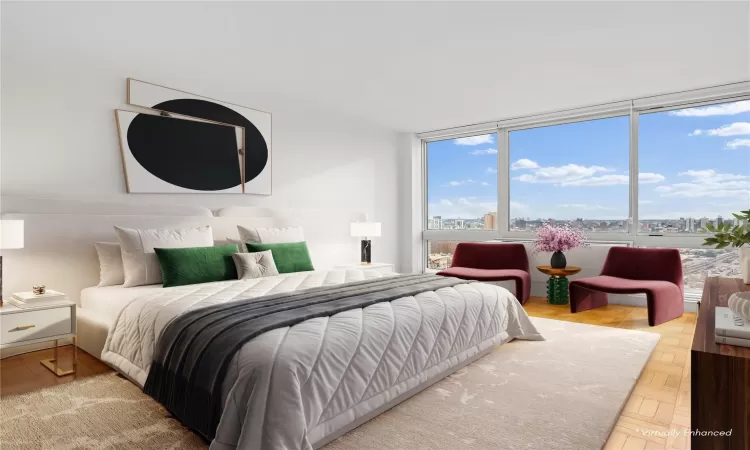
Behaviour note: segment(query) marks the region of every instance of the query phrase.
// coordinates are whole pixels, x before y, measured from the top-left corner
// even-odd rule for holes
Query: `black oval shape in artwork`
[[[249,181],[257,177],[264,169],[268,161],[268,146],[262,135],[255,125],[238,112],[227,107],[213,102],[197,99],[176,99],[163,102],[153,106],[152,108],[238,126],[245,128],[245,182]]]
[[[183,188],[204,191],[213,191],[229,189],[241,185],[241,176],[239,163],[235,128],[230,126],[144,114],[137,114],[127,129],[127,140],[130,151],[141,166],[154,176],[166,182]]]

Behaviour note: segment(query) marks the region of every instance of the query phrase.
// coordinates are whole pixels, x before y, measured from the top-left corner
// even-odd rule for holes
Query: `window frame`
[[[666,233],[658,234],[639,231],[638,188],[639,168],[638,155],[639,121],[640,115],[750,100],[750,82],[742,82],[708,88],[629,100],[503,120],[459,128],[422,133],[417,135],[421,142],[422,182],[422,253],[425,270],[427,265],[427,241],[527,241],[533,238],[533,231],[510,231],[510,133],[514,131],[624,116],[630,116],[629,151],[629,212],[627,232],[598,232],[589,234],[591,242],[625,244],[631,246],[642,247],[704,248],[703,241],[707,235],[699,233]],[[497,230],[428,230],[428,175],[427,168],[428,144],[435,141],[480,135],[497,132]]]

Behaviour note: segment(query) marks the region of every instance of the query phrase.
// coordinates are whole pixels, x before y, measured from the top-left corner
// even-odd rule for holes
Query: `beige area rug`
[[[206,449],[204,442],[171,417],[163,407],[145,394],[135,385],[116,374],[111,373],[28,393],[0,398],[0,450],[48,449],[63,450],[106,449],[158,450],[167,449]]]
[[[604,444],[622,408],[659,338],[657,334],[534,318],[534,322],[547,340],[538,342],[513,341],[361,426],[326,446],[325,450],[440,449],[600,449]],[[206,448],[202,441],[168,416],[165,410],[129,382],[112,373],[85,380],[0,400],[0,442],[3,449],[181,449]]]
[[[566,449],[575,450],[602,449],[623,407],[660,337],[658,334],[537,318],[531,318],[546,341],[513,341],[430,387],[414,397],[357,428],[326,446],[325,450],[423,449],[442,450],[467,449]]]

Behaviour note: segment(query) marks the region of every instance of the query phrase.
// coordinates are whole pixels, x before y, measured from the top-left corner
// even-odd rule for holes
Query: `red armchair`
[[[455,277],[463,279],[483,281],[498,281],[511,280],[515,281],[517,298],[523,305],[528,299],[530,294],[531,282],[529,271],[529,262],[525,246],[521,244],[469,243],[459,243],[455,250],[450,268],[437,273],[437,275]]]
[[[682,316],[684,311],[684,294],[682,264],[679,251],[675,249],[664,249],[612,247],[608,253],[600,276],[572,280],[569,285],[570,297],[570,309],[572,313],[594,309],[608,304],[607,293],[645,293],[647,297],[648,321],[651,327]]]

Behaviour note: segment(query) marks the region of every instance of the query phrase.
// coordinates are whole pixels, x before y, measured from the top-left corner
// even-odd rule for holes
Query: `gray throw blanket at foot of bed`
[[[467,280],[429,275],[402,275],[324,287],[233,302],[189,311],[173,320],[165,329],[157,343],[153,362],[144,387],[144,392],[163,404],[176,418],[208,440],[213,440],[220,419],[221,405],[221,388],[228,364],[236,352],[248,341],[270,330],[294,325],[310,319],[334,315],[341,312],[399,299],[442,288],[465,284]]]

